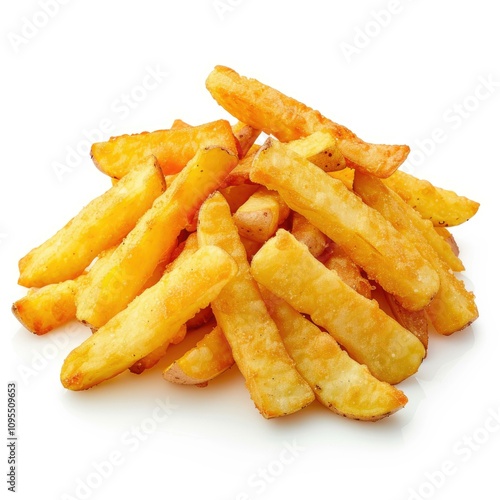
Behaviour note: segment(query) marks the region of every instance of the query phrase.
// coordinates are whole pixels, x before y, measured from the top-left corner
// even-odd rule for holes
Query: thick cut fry
[[[169,346],[173,344],[177,344],[183,340],[186,334],[187,330],[186,324],[184,324],[173,338],[166,341],[160,346],[149,353],[139,360],[134,363],[129,369],[132,373],[139,374],[143,373],[144,371],[153,367],[166,355]]]
[[[287,217],[289,213],[289,208],[281,199],[277,192],[268,190],[264,187],[260,187],[256,192],[249,197],[245,203],[241,205],[233,215],[233,219],[241,236],[254,241],[261,243],[265,241],[275,233],[278,227]]]
[[[432,265],[439,277],[440,284],[438,292],[430,304],[426,307],[426,311],[436,331],[442,334],[447,335],[467,327],[478,317],[478,313],[473,294],[465,289],[463,282],[459,280],[430,244],[420,229],[419,219],[417,214],[417,224],[414,224],[413,209],[379,179],[368,175],[357,172],[354,181],[354,190],[363,200],[367,204],[377,210],[418,249],[422,256]]]
[[[225,371],[234,364],[231,348],[224,335],[223,330],[218,326],[216,326],[208,333],[191,349],[165,369],[162,376],[168,381],[180,384],[204,386],[211,380]]]
[[[292,226],[291,231],[295,238],[306,245],[313,256],[318,257],[325,251],[330,241],[328,237],[320,231],[317,227],[312,224],[303,216],[297,212],[293,212],[292,217]]]
[[[200,150],[176,178],[162,196],[158,197],[154,204],[139,221],[134,229],[130,232],[110,258],[107,266],[95,273],[90,282],[79,290],[76,298],[78,319],[96,327],[100,327],[121,310],[134,298],[160,261],[173,249],[178,235],[187,225],[198,208],[208,195],[216,189],[237,161],[237,157],[229,151],[215,147]]]
[[[436,272],[412,244],[379,213],[365,204],[340,181],[332,178],[320,169],[291,151],[285,145],[271,139],[260,151],[253,164],[251,175],[252,180],[279,192],[282,198],[291,209],[300,213],[319,229],[342,247],[349,257],[367,273],[368,277],[380,283],[384,289],[397,296],[401,303],[410,310],[422,309],[429,304],[439,288],[439,279]]]
[[[31,332],[38,335],[42,335],[76,318],[75,296],[78,278],[75,280],[68,280],[60,283],[50,284],[38,289],[29,290],[26,296],[16,301],[12,307],[12,312],[25,328]]]
[[[96,166],[103,172],[111,177],[120,178],[124,176],[134,164],[141,161],[150,154],[155,156],[161,169],[165,175],[179,173],[194,156],[198,150],[213,146],[218,146],[226,149],[237,155],[237,145],[230,124],[225,120],[220,120],[195,127],[186,127],[114,137],[107,142],[93,143],[91,151],[91,155]]]
[[[248,183],[250,182],[249,177],[252,163],[256,153],[260,148],[260,146],[254,145],[250,150],[247,155],[243,158],[227,177],[224,183],[224,187],[231,186],[237,186]]]
[[[328,257],[324,262],[324,264],[328,269],[333,270],[338,274],[340,278],[354,290],[367,298],[371,298],[372,286],[369,281],[362,274],[360,269],[339,245],[332,243],[327,251]]]
[[[256,192],[260,185],[254,184],[240,184],[238,185],[230,186],[223,188],[219,190],[223,195],[228,203],[232,214],[242,205],[247,201],[250,196]]]
[[[285,301],[283,301],[262,287],[261,292],[272,317],[278,327],[286,348],[295,362],[298,371],[310,385],[320,402],[335,413],[354,419],[375,421],[387,416],[402,408],[408,402],[404,393],[387,383],[380,381],[372,375],[366,367],[353,360],[338,344],[331,335],[323,331],[299,313]]]
[[[312,163],[319,167],[326,172],[342,170],[347,166],[344,158],[337,145],[337,140],[332,132],[327,130],[322,130],[313,133],[303,138],[292,141],[287,144],[294,152],[307,159]]]
[[[115,316],[104,326],[71,352],[64,362],[61,373],[61,381],[64,387],[73,390],[87,389],[124,371],[137,361],[175,337],[182,325],[200,309],[207,306],[219,294],[221,290],[237,273],[237,266],[232,258],[221,249],[213,246],[208,246],[199,250],[173,271],[165,274],[157,284],[146,290],[132,301],[127,308]]]
[[[43,244],[29,252],[19,263],[20,276],[18,281],[20,285],[28,287],[38,287],[75,278],[81,274],[100,252],[120,242],[135,225],[138,219],[150,208],[154,201],[165,189],[164,178],[153,157],[141,160],[126,177],[102,195],[92,201],[60,230]]]
[[[287,231],[279,229],[275,237],[267,241],[252,260],[251,271],[255,279],[274,294],[283,299],[300,312],[309,315],[314,323],[325,328],[347,351],[351,357],[360,363],[365,364],[373,375],[380,380],[393,384],[398,383],[417,371],[425,354],[425,349],[418,339],[381,310],[376,302],[363,297],[342,281],[336,273],[329,270],[309,253],[306,246],[299,242]]]
[[[320,113],[268,86],[256,80],[243,77],[231,69],[223,66],[216,66],[206,80],[206,86],[216,101],[225,109],[239,120],[276,137],[282,142],[289,142],[322,130],[332,131],[338,141],[338,146],[342,154],[352,166],[381,177],[386,177],[396,170],[409,154],[409,146],[369,144],[363,141],[347,128],[324,117]]]
[[[457,195],[455,192],[441,188],[435,186],[427,180],[419,179],[403,171],[398,171],[383,181],[396,192],[411,206],[421,214],[423,218],[428,219],[432,222],[434,226],[455,226],[465,222],[475,215],[479,208],[479,203],[462,196]]]
[[[261,131],[254,128],[242,122],[239,122],[232,127],[234,136],[237,140],[238,152],[240,158],[244,158],[257,139],[260,135]]]
[[[212,309],[218,324],[222,329],[230,345],[235,362],[245,379],[248,390],[257,408],[265,418],[271,418],[295,412],[312,402],[314,395],[311,389],[295,369],[293,362],[286,351],[276,326],[272,320],[261,297],[258,287],[251,275],[245,251],[231,216],[228,204],[220,193],[216,193],[201,206],[199,217],[198,236],[200,247],[207,245],[217,245],[230,254],[238,264],[238,274],[222,291],[212,303]]]

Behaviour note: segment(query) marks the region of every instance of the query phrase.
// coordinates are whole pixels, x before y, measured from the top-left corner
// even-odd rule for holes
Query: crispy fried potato
[[[86,206],[59,231],[40,246],[30,251],[19,263],[20,276],[18,281],[20,285],[28,287],[38,287],[75,278],[81,274],[100,252],[120,242],[135,225],[137,221],[152,205],[154,201],[165,189],[165,182],[162,174],[153,157],[148,157],[135,165],[131,172],[118,183]]]
[[[478,317],[478,313],[473,294],[465,289],[463,282],[458,279],[451,270],[447,263],[443,261],[421,231],[418,217],[414,225],[413,209],[407,204],[393,191],[379,179],[369,175],[356,172],[353,189],[363,200],[367,204],[377,210],[418,249],[422,256],[432,265],[439,277],[440,284],[438,292],[430,304],[426,307],[426,311],[436,331],[442,334],[447,335],[463,329],[469,325]]]
[[[152,207],[138,222],[134,229],[130,232],[110,258],[107,266],[94,274],[91,281],[86,286],[79,289],[76,298],[78,319],[95,327],[100,327],[121,310],[135,297],[161,260],[172,251],[180,231],[187,226],[195,212],[208,195],[218,187],[227,174],[236,165],[237,157],[227,150],[217,147],[210,147],[199,151],[177,177],[164,194],[156,199]]]
[[[237,209],[247,201],[250,196],[256,192],[260,185],[254,184],[240,184],[226,187],[219,190],[229,204],[231,212],[232,213],[236,212]]]
[[[127,308],[119,313],[89,338],[71,352],[64,362],[61,373],[61,381],[64,387],[73,390],[81,390],[89,388],[122,372],[144,357],[170,340],[174,339],[182,325],[199,310],[215,299],[222,289],[237,274],[237,265],[229,255],[218,247],[207,246],[199,250],[171,272],[165,274],[157,284],[146,290],[132,301]]]
[[[231,348],[219,326],[216,326],[208,333],[191,349],[165,369],[162,376],[168,381],[180,384],[206,386],[208,382],[234,365],[234,360],[232,354]]]
[[[326,172],[336,171],[344,169],[346,165],[345,159],[340,151],[338,147],[337,140],[332,132],[327,130],[321,130],[299,139],[290,142],[286,145],[296,153],[305,158]]]
[[[257,285],[251,276],[245,250],[239,238],[238,231],[232,219],[228,205],[221,193],[216,193],[201,206],[199,217],[198,234],[199,245],[202,249],[204,245],[217,245],[229,253],[236,261],[239,269],[236,277],[226,286],[212,303],[212,310],[217,321],[230,345],[235,362],[245,379],[248,390],[257,408],[265,418],[272,418],[295,412],[307,405],[314,400],[313,392],[297,371],[283,344],[277,328],[270,316],[262,299]]]
[[[323,262],[327,268],[336,272],[342,280],[354,290],[365,297],[369,299],[371,298],[372,286],[369,281],[363,276],[360,268],[346,253],[340,246],[334,243],[331,243],[327,252],[328,257]]]
[[[440,227],[434,226],[434,229],[439,236],[449,245],[453,253],[457,257],[459,257],[460,251],[459,247],[452,233],[445,227]]]
[[[253,145],[248,153],[228,175],[224,183],[223,187],[232,186],[237,186],[248,183],[250,182],[249,177],[252,163],[255,156],[257,152],[261,147],[257,145]]]
[[[292,223],[291,232],[297,240],[305,244],[313,256],[318,257],[325,251],[330,241],[330,239],[320,231],[317,227],[312,224],[302,215],[296,212],[292,212]]]
[[[317,399],[325,406],[334,412],[352,419],[375,421],[385,417],[402,408],[408,402],[404,393],[387,383],[380,381],[372,375],[366,367],[353,360],[338,344],[331,335],[323,331],[299,313],[285,301],[280,299],[264,288],[260,290],[272,317],[278,327],[286,348],[295,362],[297,369],[314,391]]]
[[[176,335],[173,338],[166,341],[160,346],[149,353],[129,367],[130,372],[137,374],[142,374],[146,370],[155,366],[166,354],[169,346],[180,343],[184,338],[187,332],[187,327],[185,323],[180,328]]]
[[[254,241],[261,243],[265,241],[275,233],[278,227],[287,217],[289,213],[289,208],[281,199],[278,193],[261,186],[258,190],[247,199],[236,211],[233,216],[233,220],[241,236]]]
[[[371,144],[364,142],[347,128],[324,117],[320,113],[268,86],[256,80],[243,77],[231,69],[223,66],[216,66],[206,80],[207,88],[217,102],[225,109],[239,120],[276,137],[283,142],[289,142],[322,130],[331,131],[338,140],[338,146],[342,154],[348,161],[348,165],[385,178],[396,170],[409,154],[409,146]]]
[[[423,218],[428,219],[432,222],[434,226],[455,226],[465,222],[475,215],[479,208],[479,203],[462,196],[457,195],[455,192],[441,188],[435,186],[427,180],[419,179],[403,171],[397,171],[383,182],[402,197],[401,198],[421,214]]]
[[[411,310],[419,310],[428,305],[439,289],[439,279],[436,272],[412,244],[379,213],[365,204],[340,181],[333,178],[306,160],[289,150],[287,146],[275,140],[269,140],[256,157],[252,166],[251,179],[266,186],[271,190],[276,190],[291,209],[303,215],[314,225],[343,248],[350,258],[366,272],[369,278],[378,282],[388,291],[397,296],[402,305]]]
[[[311,255],[306,246],[299,242],[287,231],[279,229],[275,237],[267,241],[252,260],[251,271],[255,279],[274,294],[283,299],[300,312],[309,315],[314,323],[325,328],[339,344],[345,348],[351,357],[360,363],[365,364],[373,375],[380,380],[393,384],[397,384],[417,371],[425,354],[425,349],[418,339],[381,310],[376,302],[363,297],[342,281],[336,273],[329,270],[320,262]]]
[[[240,158],[244,158],[248,152],[260,135],[261,131],[254,128],[242,122],[237,122],[232,128],[234,136],[237,140],[238,152]]]
[[[38,289],[32,289],[28,291],[27,295],[15,302],[12,307],[12,311],[15,316],[26,329],[35,334],[42,335],[76,318],[75,296],[78,278],[75,280],[67,280],[63,282],[47,285]]]
[[[93,143],[91,151],[92,158],[97,168],[111,177],[120,178],[124,176],[136,162],[140,162],[149,155],[155,156],[161,169],[165,175],[179,173],[194,156],[198,150],[215,145],[219,146],[237,154],[237,144],[230,125],[225,119],[194,127],[186,127],[113,137],[107,142]]]

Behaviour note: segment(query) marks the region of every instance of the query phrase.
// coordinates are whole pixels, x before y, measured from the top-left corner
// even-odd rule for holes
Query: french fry
[[[455,226],[465,222],[475,215],[479,208],[479,203],[459,195],[452,191],[437,187],[428,181],[417,178],[403,171],[397,171],[383,182],[402,197],[401,198],[421,214],[423,218],[431,220],[434,226]]]
[[[233,220],[241,236],[254,241],[261,243],[265,241],[275,233],[278,227],[287,217],[289,213],[289,208],[281,199],[278,193],[267,189],[261,186],[258,190],[247,199],[236,211],[233,216]]]
[[[26,296],[16,301],[12,307],[12,311],[15,316],[26,329],[35,334],[42,335],[76,318],[75,296],[78,278],[75,280],[68,280],[58,283],[46,285],[42,288],[29,290]]]
[[[293,212],[292,217],[292,225],[291,232],[297,240],[305,244],[313,256],[318,257],[324,252],[330,242],[329,238],[320,231],[317,227],[312,224],[302,215],[296,212]]]
[[[140,162],[149,155],[154,155],[160,167],[165,175],[179,173],[194,156],[198,150],[215,145],[227,149],[237,155],[237,145],[230,124],[225,120],[219,120],[195,127],[185,127],[113,137],[107,142],[93,143],[91,150],[92,158],[98,169],[111,177],[120,178],[124,176],[136,162]]]
[[[377,281],[388,291],[396,296],[403,306],[411,310],[419,310],[428,305],[439,289],[439,279],[436,272],[412,244],[379,213],[365,204],[340,181],[333,178],[306,160],[289,150],[287,146],[275,140],[268,140],[255,159],[252,167],[251,178],[254,182],[261,183],[269,189],[278,191],[281,197],[291,209],[301,214],[325,234],[341,246],[351,259],[365,271],[370,279]]]
[[[132,301],[127,308],[116,315],[105,325],[72,351],[65,360],[61,372],[61,381],[64,387],[73,390],[85,390],[119,374],[150,353],[175,337],[182,325],[200,309],[206,306],[215,299],[222,289],[237,273],[237,265],[229,255],[218,247],[208,246],[200,249],[182,264],[170,272],[165,274],[157,284],[146,290]]]
[[[242,184],[250,183],[249,177],[252,163],[255,155],[261,146],[253,145],[250,149],[246,156],[240,160],[238,164],[228,175],[224,183],[223,187],[232,186],[238,186]]]
[[[232,127],[233,133],[237,140],[238,152],[240,158],[244,158],[257,139],[260,135],[261,131],[254,128],[242,122],[239,122]]]
[[[430,304],[426,307],[426,311],[436,331],[442,334],[447,335],[463,329],[469,325],[478,317],[478,313],[473,294],[467,291],[463,283],[453,273],[447,263],[443,261],[428,241],[420,229],[419,220],[414,224],[413,209],[379,179],[369,175],[356,172],[353,189],[363,200],[367,204],[377,210],[418,249],[422,256],[432,265],[439,277],[440,284],[438,292]]]
[[[301,156],[307,159],[312,163],[319,167],[326,172],[336,171],[344,169],[346,165],[345,159],[340,151],[338,147],[337,140],[332,132],[327,130],[320,130],[300,139],[295,140],[288,143],[288,147]]]
[[[247,388],[256,407],[265,418],[272,418],[292,413],[308,405],[314,398],[313,392],[295,369],[293,362],[286,351],[276,326],[269,315],[261,296],[257,285],[251,276],[245,250],[239,238],[238,231],[232,219],[228,205],[221,193],[216,193],[202,205],[199,215],[198,238],[200,247],[207,245],[216,245],[229,253],[238,264],[238,274],[222,291],[212,303],[214,315],[230,346],[235,362],[245,379]]]
[[[237,209],[247,201],[250,196],[256,192],[260,185],[254,184],[239,184],[237,185],[231,185],[227,187],[223,188],[219,190],[229,204],[231,212],[232,213],[236,212]]]
[[[278,138],[281,142],[289,142],[322,130],[331,131],[338,140],[338,146],[342,154],[348,161],[348,165],[382,177],[387,177],[396,170],[406,158],[409,152],[409,146],[369,144],[363,141],[347,128],[324,117],[320,113],[268,86],[256,80],[243,77],[231,69],[223,66],[216,66],[206,80],[207,88],[217,102],[232,115],[241,121]]]
[[[131,300],[135,297],[161,260],[172,251],[180,231],[185,228],[198,208],[208,195],[216,189],[236,163],[237,157],[227,150],[217,147],[210,147],[199,151],[176,178],[164,194],[156,199],[152,207],[140,220],[109,259],[108,265],[93,275],[91,280],[86,286],[79,289],[76,298],[78,319],[97,328],[103,325],[118,312],[124,309]]]
[[[170,345],[180,343],[185,337],[187,330],[186,323],[180,327],[177,333],[173,338],[166,341],[160,346],[149,353],[129,367],[130,372],[137,374],[143,373],[144,371],[153,367],[165,356]]]
[[[254,257],[251,266],[252,275],[259,283],[302,313],[310,315],[312,321],[327,330],[338,343],[342,345],[353,359],[366,366],[377,379],[393,384],[397,384],[417,371],[425,355],[425,349],[418,339],[381,310],[376,302],[363,297],[346,284],[336,273],[329,270],[320,262],[312,256],[305,245],[299,242],[287,231],[280,229],[272,239],[268,240]]]
[[[18,284],[28,287],[38,287],[75,278],[81,274],[100,252],[119,243],[132,229],[138,220],[152,205],[154,201],[165,189],[165,182],[162,174],[153,157],[148,157],[135,165],[131,172],[118,183],[103,194],[92,201],[87,205],[59,231],[40,246],[30,251],[19,263],[20,276]]]
[[[331,243],[327,251],[328,256],[323,263],[328,269],[333,270],[338,274],[340,278],[354,290],[365,297],[369,299],[371,298],[372,286],[369,281],[362,275],[361,270],[339,245]]]
[[[226,339],[222,330],[219,326],[216,326],[208,333],[191,349],[165,369],[162,376],[168,381],[180,384],[206,386],[208,382],[234,365],[234,360],[230,346]]]
[[[325,406],[334,412],[352,419],[375,421],[385,417],[401,409],[408,402],[404,393],[387,383],[380,381],[372,375],[366,367],[353,360],[338,344],[331,335],[323,331],[299,313],[285,301],[280,299],[264,288],[260,289],[272,318],[278,327],[286,348],[295,362],[297,369],[314,391],[317,399]]]

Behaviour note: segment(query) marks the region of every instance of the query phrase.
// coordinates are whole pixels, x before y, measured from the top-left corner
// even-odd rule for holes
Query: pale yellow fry
[[[345,159],[339,149],[337,140],[332,132],[327,130],[320,130],[305,137],[287,143],[287,146],[293,151],[319,167],[326,172],[337,171],[344,169],[346,165]]]
[[[237,273],[237,265],[229,255],[218,247],[208,246],[199,250],[173,271],[164,275],[157,284],[146,290],[132,301],[127,308],[119,313],[89,338],[71,352],[64,362],[61,373],[61,381],[64,387],[73,390],[83,390],[115,376],[127,369],[137,361],[161,346],[168,341],[174,339],[182,325],[199,310],[215,299],[222,289]]]
[[[96,327],[100,327],[121,310],[135,297],[161,260],[173,250],[179,233],[187,226],[196,211],[207,196],[216,189],[237,161],[237,157],[227,150],[217,147],[200,149],[194,157],[178,175],[162,196],[158,197],[151,208],[139,221],[110,258],[108,264],[93,276],[91,282],[85,287],[79,290],[76,298],[78,319]]]
[[[340,181],[331,177],[320,169],[291,151],[284,145],[275,140],[269,140],[254,160],[251,173],[252,180],[280,193],[281,197],[292,210],[300,213],[325,234],[342,247],[352,260],[366,271],[369,278],[379,282],[383,288],[397,296],[401,303],[410,310],[422,309],[429,304],[439,288],[439,279],[436,272],[412,244],[379,213],[365,204]]]
[[[376,302],[363,297],[342,281],[336,273],[328,269],[310,254],[306,246],[299,242],[287,231],[280,229],[274,237],[264,244],[252,260],[251,271],[255,279],[277,296],[283,299],[300,312],[309,315],[314,323],[325,328],[347,351],[352,358],[362,364],[366,364],[371,373],[380,380],[393,384],[398,383],[417,371],[425,354],[425,349],[418,339],[381,310]]]
[[[434,226],[440,227],[455,226],[465,222],[475,215],[479,208],[480,204],[463,196],[460,196],[453,191],[434,186],[431,182],[417,178],[403,171],[397,171],[383,181],[396,192],[411,206],[421,214],[423,218],[431,220]]]
[[[399,410],[408,402],[403,392],[390,385],[375,378],[366,367],[353,360],[338,344],[331,335],[323,331],[303,316],[285,301],[277,297],[263,287],[261,292],[272,317],[278,327],[286,348],[295,362],[297,369],[314,391],[318,400],[329,409],[341,415],[354,419],[376,421]]]
[[[18,284],[28,287],[38,287],[75,278],[80,275],[100,252],[118,243],[135,225],[138,219],[150,208],[154,201],[165,189],[164,178],[153,157],[148,157],[139,163],[119,182],[102,195],[92,201],[86,206],[60,230],[43,244],[29,252],[19,263],[20,276]]]
[[[256,284],[251,275],[245,249],[240,240],[236,226],[232,220],[228,204],[220,193],[216,193],[205,202],[200,209],[198,231],[198,238],[201,249],[205,245],[217,245],[229,253],[237,262],[239,270],[237,275],[222,291],[212,303],[212,308],[218,324],[222,329],[231,347],[234,359],[245,379],[248,390],[257,408],[265,418],[270,418],[292,413],[309,404],[314,398],[313,392],[295,369],[293,362],[287,353],[275,324],[270,317]]]

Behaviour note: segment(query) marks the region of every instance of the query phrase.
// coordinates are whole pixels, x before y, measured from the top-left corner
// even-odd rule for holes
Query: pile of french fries
[[[408,154],[408,146],[370,144],[305,105],[256,80],[243,77],[229,68],[218,66],[207,77],[206,86],[216,101],[236,119],[234,125],[223,119],[194,127],[176,119],[170,129],[117,137],[92,145],[91,156],[96,166],[113,181],[109,190],[89,203],[58,232],[19,261],[19,284],[30,290],[12,306],[14,314],[28,330],[40,336],[74,319],[89,327],[89,337],[66,357],[60,374],[63,386],[72,390],[88,389],[127,370],[138,374],[164,360],[168,347],[203,329],[201,340],[163,370],[166,381],[203,386],[236,363],[256,408],[266,419],[291,414],[317,400],[333,412],[353,419],[378,420],[404,407],[408,397],[395,385],[416,373],[427,353],[429,329],[445,336],[466,328],[479,316],[473,296],[456,274],[465,270],[449,227],[468,221],[477,211],[480,204],[398,170]],[[264,135],[263,144],[255,144]]]

